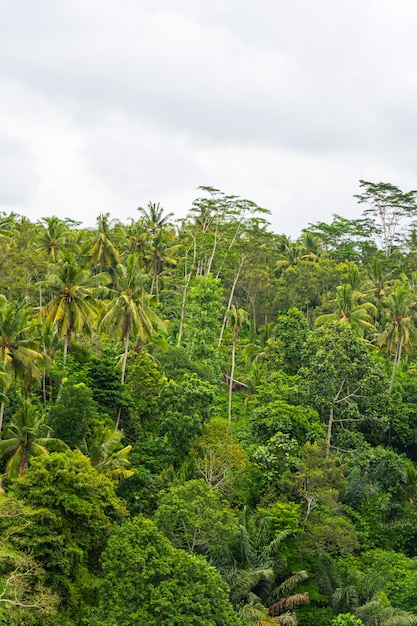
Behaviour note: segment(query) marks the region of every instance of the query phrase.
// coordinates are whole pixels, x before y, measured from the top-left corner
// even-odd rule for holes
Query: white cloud
[[[0,134],[8,140],[0,142],[0,209],[7,210],[12,206],[35,218],[54,213],[93,223],[99,212],[108,211],[119,218],[135,217],[135,208],[153,199],[184,215],[200,185],[208,184],[251,199],[272,210],[275,230],[295,233],[312,221],[330,219],[333,212],[355,216],[360,212],[351,195],[358,191],[357,179],[386,180],[410,190],[414,186],[417,95],[416,42],[417,6],[412,0],[326,0],[285,2],[281,0],[213,0],[207,3],[188,0],[57,0],[21,1],[4,0],[0,30],[0,58],[8,60],[0,66]]]

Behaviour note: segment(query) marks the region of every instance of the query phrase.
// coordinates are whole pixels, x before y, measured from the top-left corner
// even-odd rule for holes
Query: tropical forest
[[[360,218],[350,219],[335,213],[331,221],[307,223],[297,238],[271,231],[268,210],[249,200],[203,186],[183,219],[178,219],[157,201],[138,208],[126,223],[99,213],[94,227],[53,216],[34,221],[14,213],[0,213],[0,624],[11,626],[269,626],[417,626],[417,191],[404,191],[391,184],[360,180],[355,198]]]

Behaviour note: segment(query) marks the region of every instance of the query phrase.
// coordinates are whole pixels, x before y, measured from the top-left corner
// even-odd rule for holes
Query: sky
[[[350,218],[360,217],[363,209],[352,196],[360,191],[359,180],[390,182],[406,192],[417,187],[417,1],[409,0],[180,0],[0,0],[0,210],[28,216],[33,221],[50,216],[67,217],[93,227],[100,212],[121,220],[138,219],[137,208],[156,201],[178,218],[184,217],[200,193],[199,186],[210,186],[253,201],[270,211],[271,230],[296,237],[310,222],[331,221],[334,213]]]

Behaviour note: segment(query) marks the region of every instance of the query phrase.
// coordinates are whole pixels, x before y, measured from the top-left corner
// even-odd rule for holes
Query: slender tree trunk
[[[227,323],[227,319],[232,303],[237,282],[238,281],[243,264],[244,259],[242,258],[240,264],[234,278],[229,299],[226,312],[224,316],[222,325],[218,342],[218,347],[222,346],[221,345],[224,332]]]
[[[188,291],[188,287],[191,277],[191,270],[186,277],[186,281],[184,286],[183,293],[181,309],[180,318],[180,322],[176,347],[180,347],[182,338],[183,332],[185,313]]]
[[[232,357],[231,370],[229,384],[228,412],[228,429],[231,430],[231,422],[232,402],[232,398],[233,384],[235,365],[235,357],[238,329],[236,326],[234,330],[232,350]]]
[[[328,458],[330,450],[332,432],[332,428],[334,419],[334,411],[333,406],[331,406],[330,410],[328,426],[327,433],[326,454],[326,459]]]
[[[400,364],[403,342],[403,337],[401,337],[400,341],[397,346],[394,358],[392,373],[390,382],[389,391],[390,395],[392,393],[396,372]]]
[[[122,364],[121,384],[124,385],[125,379],[125,374],[127,362],[128,352],[129,342],[130,328],[130,324],[129,326],[126,334],[125,341],[124,352]]]
[[[121,384],[124,385],[125,383],[125,376],[127,361],[129,344],[130,328],[130,323],[127,326],[127,331],[125,339],[124,353],[123,358],[122,365]],[[121,408],[120,406],[117,413],[115,426],[117,430],[120,422],[121,412]]]
[[[3,423],[4,413],[5,403],[3,402],[1,402],[0,407],[0,431],[1,433]],[[3,394],[5,394],[6,389],[3,389]]]
[[[65,335],[64,344],[63,363],[65,367],[66,362],[69,345],[70,345],[71,333],[70,328],[66,333]]]
[[[216,223],[216,229],[214,235],[214,241],[212,251],[207,267],[206,274],[210,274],[217,246],[218,240],[218,226]]]

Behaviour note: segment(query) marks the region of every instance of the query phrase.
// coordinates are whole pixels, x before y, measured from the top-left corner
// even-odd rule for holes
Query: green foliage
[[[353,551],[357,545],[354,527],[344,513],[343,507],[338,501],[338,491],[344,486],[344,479],[342,471],[337,466],[333,457],[326,456],[322,445],[306,443],[296,465],[296,471],[287,470],[283,476],[281,485],[283,490],[303,505],[303,520],[304,538],[307,550],[321,548],[331,553],[347,553]]]
[[[361,619],[357,618],[351,613],[343,613],[345,614],[340,614],[333,618],[331,622],[331,626],[363,626],[363,622]]]
[[[215,393],[215,389],[213,385],[198,378],[195,374],[191,375],[184,374],[178,381],[162,379],[158,397],[159,416],[158,427],[159,434],[165,437],[171,453],[174,458],[181,459],[187,452],[192,441],[202,434],[204,424],[208,421],[211,415]]]
[[[275,335],[281,344],[283,357],[283,369],[290,374],[296,374],[302,364],[302,350],[308,334],[309,328],[307,318],[299,309],[292,307],[285,313],[279,314],[275,328]]]
[[[190,449],[190,455],[193,459],[198,475],[203,477],[206,483],[230,498],[237,498],[242,496],[247,486],[248,473],[250,468],[246,453],[235,435],[230,433],[226,420],[219,418],[213,418],[204,426],[204,432],[192,445]]]
[[[140,517],[136,517],[115,530],[102,556],[103,579],[99,591],[98,606],[84,622],[90,626],[112,626],[116,623],[121,626],[159,624],[170,626],[239,626],[241,622],[229,604],[227,587],[213,567],[209,566],[203,557],[192,555],[172,547],[168,541],[151,521]]]
[[[66,597],[70,594],[71,584],[81,567],[95,565],[110,533],[114,521],[121,521],[126,513],[123,505],[115,494],[113,482],[91,466],[90,460],[78,451],[68,451],[64,453],[56,453],[35,459],[22,478],[18,479],[14,486],[15,495],[21,502],[30,508],[27,523],[13,538],[13,542],[29,552],[40,562],[47,572],[49,583]]]
[[[127,375],[126,388],[126,395],[129,399],[129,411],[127,415],[122,414],[121,426],[129,440],[137,440],[141,434],[145,426],[147,430],[155,431],[157,427],[158,401],[158,395],[160,386],[161,376],[158,366],[146,351],[142,351],[135,359],[134,363],[130,367]]]
[[[322,327],[310,332],[304,350],[304,365],[299,374],[305,381],[305,397],[307,402],[319,411],[321,418],[328,426],[328,450],[332,444],[332,426],[336,427],[336,432],[342,428],[352,430],[361,426],[380,433],[387,429],[388,423],[389,395],[389,386],[383,366],[374,357],[365,341],[354,336],[350,328],[342,322],[337,322]]]
[[[49,414],[49,421],[55,435],[73,448],[80,445],[83,441],[91,432],[101,418],[98,412],[98,408],[93,396],[92,390],[83,382],[76,383],[72,378],[65,379],[57,401],[50,409]]]
[[[89,360],[86,367],[86,382],[92,391],[93,399],[97,404],[97,409],[100,415],[106,414],[114,420],[120,406],[126,407],[127,400],[123,393],[123,387],[120,381],[120,377],[115,368],[115,356],[109,352],[104,352],[100,357],[92,356]]]
[[[220,333],[223,305],[223,291],[220,284],[220,280],[209,275],[195,278],[189,291],[187,311],[188,315],[185,330],[185,345],[190,358],[210,367],[213,373],[217,377],[219,373],[219,359],[217,347],[217,341]]]
[[[173,487],[161,496],[160,503],[154,516],[154,520],[159,529],[163,531],[174,547],[183,549],[190,553],[196,553],[203,554],[215,559],[220,557],[228,548],[237,535],[238,529],[235,517],[229,510],[226,501],[203,480],[199,479],[189,481],[181,485]]]

